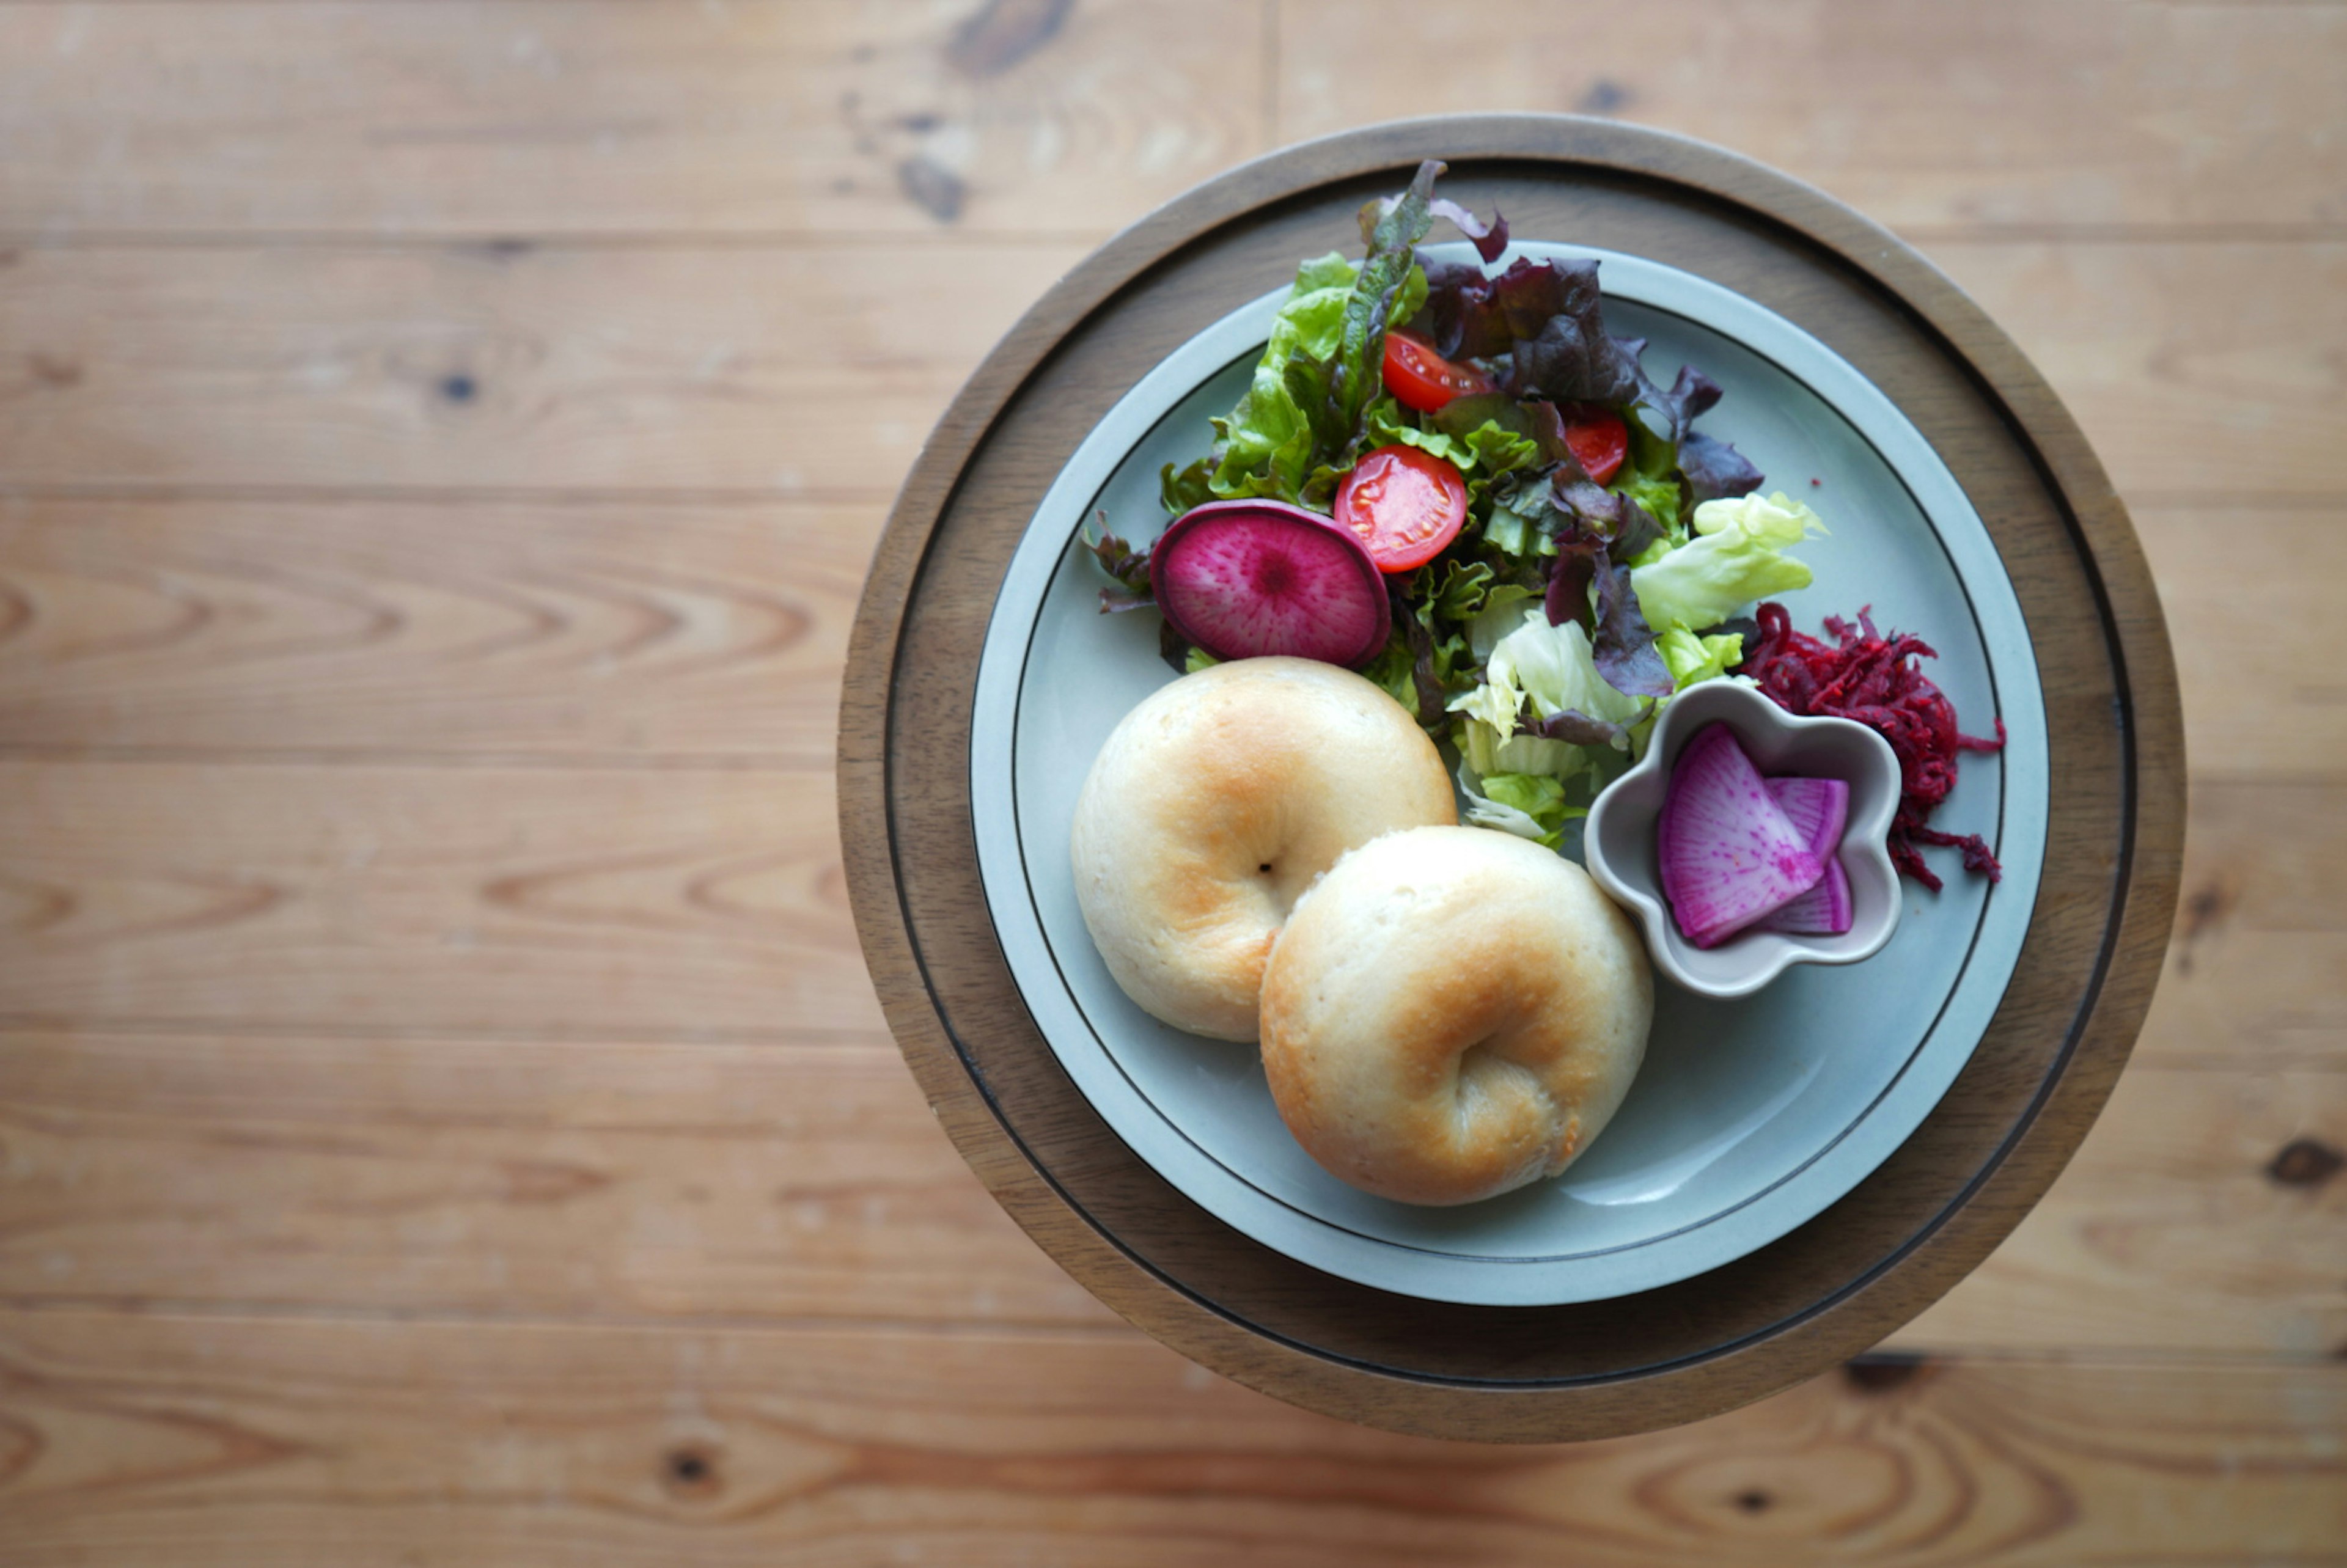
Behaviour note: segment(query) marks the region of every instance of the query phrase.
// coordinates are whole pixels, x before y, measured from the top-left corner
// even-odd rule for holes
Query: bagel
[[[1457,822],[1454,794],[1435,745],[1389,694],[1364,678],[1332,665],[1297,658],[1268,657],[1216,664],[1163,686],[1125,715],[1096,758],[1075,808],[1071,847],[1077,895],[1085,923],[1112,976],[1138,1006],[1177,1029],[1237,1042],[1255,1040],[1263,968],[1274,937],[1297,899],[1347,851],[1394,828]]]
[[[1652,972],[1634,927],[1579,866],[1523,838],[1478,827],[1429,826],[1383,836],[1346,856],[1299,902],[1274,944],[1263,987],[1260,1023],[1264,1066],[1279,1114],[1304,1148],[1330,1173],[1380,1196],[1424,1205],[1471,1203],[1561,1172],[1596,1137],[1618,1108],[1643,1058],[1653,1009]]]

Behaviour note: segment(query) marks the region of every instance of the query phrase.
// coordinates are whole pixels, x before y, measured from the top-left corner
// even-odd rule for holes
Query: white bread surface
[[[1424,1205],[1471,1203],[1560,1173],[1594,1140],[1617,1110],[1643,1059],[1654,1006],[1650,965],[1632,922],[1578,866],[1536,844],[1490,829],[1431,825],[1383,837],[1348,856],[1298,904],[1275,943],[1263,988],[1260,1028],[1266,1072],[1281,1117],[1306,1150],[1330,1173],[1380,1196]]]
[[[1137,705],[1112,732],[1089,774],[1073,816],[1071,853],[1077,896],[1086,925],[1109,970],[1129,997],[1150,1014],[1181,1030],[1236,1042],[1255,1040],[1263,970],[1274,937],[1298,898],[1346,852],[1395,828],[1456,822],[1455,798],[1438,751],[1413,719],[1383,689],[1340,667],[1298,658],[1273,657],[1224,662],[1174,681]]]

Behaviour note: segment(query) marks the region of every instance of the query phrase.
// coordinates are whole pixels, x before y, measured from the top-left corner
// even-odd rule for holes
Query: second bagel
[[[1430,825],[1387,835],[1346,856],[1297,905],[1275,942],[1264,979],[1260,1026],[1264,1068],[1281,1118],[1309,1154],[1334,1175],[1379,1196],[1426,1205],[1470,1203],[1563,1171],[1612,1119],[1642,1061],[1653,1010],[1652,974],[1634,927],[1579,866],[1531,842],[1483,828]]]

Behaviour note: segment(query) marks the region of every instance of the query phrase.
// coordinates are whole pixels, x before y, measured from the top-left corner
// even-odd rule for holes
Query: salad
[[[1428,160],[1405,191],[1363,208],[1361,261],[1335,252],[1303,262],[1243,397],[1214,427],[1207,456],[1162,475],[1163,505],[1178,518],[1148,550],[1107,531],[1085,541],[1116,585],[1102,593],[1105,611],[1156,605],[1166,617],[1161,645],[1177,671],[1261,652],[1297,652],[1350,665],[1384,688],[1455,754],[1469,821],[1561,847],[1570,824],[1634,761],[1662,707],[1686,687],[1739,670],[1762,640],[1755,602],[1810,585],[1812,572],[1791,551],[1827,529],[1807,504],[1760,489],[1764,476],[1731,446],[1695,427],[1722,390],[1692,365],[1663,385],[1640,363],[1644,343],[1605,329],[1595,261],[1520,259],[1493,275],[1509,231],[1433,193],[1442,163]],[[1471,241],[1484,265],[1421,258],[1417,249],[1440,218]],[[1913,753],[1911,782],[1925,790],[1913,826],[1952,780],[1952,746],[1944,759]],[[1802,685],[1803,712],[1834,712],[1838,688],[1822,676]],[[1798,659],[1772,620],[1772,669],[1816,672]],[[1898,690],[1911,712],[1937,692],[1910,668]],[[1911,723],[1901,759],[1937,732]],[[1892,662],[1927,649],[1909,639]]]

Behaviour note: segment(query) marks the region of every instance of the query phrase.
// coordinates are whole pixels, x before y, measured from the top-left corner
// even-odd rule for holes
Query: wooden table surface
[[[2347,678],[2337,673],[2347,522],[2347,6],[2327,4],[1487,2],[1467,12],[1383,0],[313,4],[313,0],[0,0],[0,1563],[2341,1563],[2347,1547]],[[1018,313],[1105,235],[1193,182],[1280,143],[1404,112],[1580,108],[1706,136],[1817,182],[1918,244],[2017,337],[2078,416],[2127,496],[2168,603],[2193,756],[2185,909],[2150,1023],[2103,1120],[2043,1205],[1975,1276],[1864,1362],[1734,1415],[1637,1440],[1527,1450],[1408,1440],[1303,1414],[1197,1370],[1114,1318],[1024,1240],[937,1129],[879,1020],[844,904],[831,757],[846,629],[887,501],[946,397]]]

